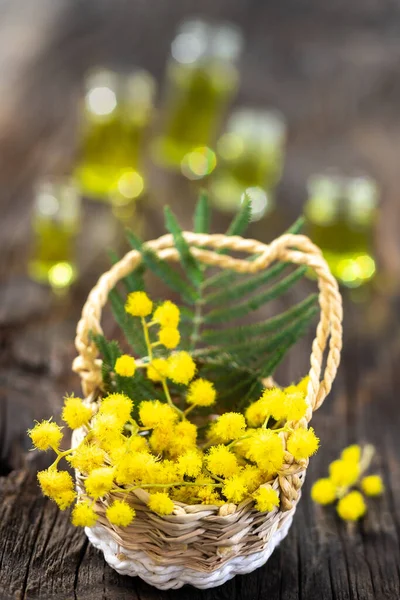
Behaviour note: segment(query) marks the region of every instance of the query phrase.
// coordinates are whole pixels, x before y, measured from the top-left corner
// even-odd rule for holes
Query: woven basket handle
[[[235,236],[198,234],[185,231],[184,236],[190,245],[193,255],[202,263],[243,273],[253,273],[263,270],[275,261],[289,262],[299,265],[307,265],[317,274],[319,289],[320,318],[312,348],[310,373],[310,380],[307,397],[312,410],[316,410],[322,403],[330,390],[338,368],[342,344],[342,303],[337,283],[319,249],[304,235],[284,234],[268,245],[256,241]],[[114,288],[117,282],[134,270],[141,262],[141,255],[135,249],[128,253],[106,273],[102,275],[95,286],[91,291],[83,308],[81,319],[78,324],[75,343],[78,353],[72,369],[80,375],[84,394],[88,395],[101,385],[101,362],[98,358],[98,351],[89,334],[103,332],[100,323],[102,309],[106,304],[109,292]],[[179,255],[174,245],[172,236],[168,234],[145,244],[150,248],[162,259],[178,261]],[[214,251],[224,249],[258,255],[254,261],[247,261]],[[329,338],[330,340],[325,369],[322,380],[321,375],[324,354]]]

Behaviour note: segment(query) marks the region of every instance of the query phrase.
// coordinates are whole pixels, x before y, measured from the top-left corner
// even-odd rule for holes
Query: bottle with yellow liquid
[[[141,162],[143,144],[153,111],[155,87],[154,80],[150,74],[144,71],[137,71],[125,73],[102,69],[92,72],[87,76],[83,125],[81,155],[76,174],[83,193],[88,196],[106,200],[117,206],[125,206],[137,198],[143,193],[145,186]]]
[[[274,206],[273,191],[279,180],[283,169],[286,132],[286,125],[283,116],[276,111],[259,109],[242,108],[233,112],[227,123],[227,130],[220,138],[217,145],[218,155],[218,168],[213,176],[210,186],[211,197],[214,203],[219,209],[227,211],[236,211],[244,192],[252,198],[253,219],[258,219],[272,211]]]
[[[182,170],[183,174],[191,179],[200,179],[210,173],[216,165],[214,143],[222,117],[238,86],[239,74],[236,64],[242,48],[242,34],[236,27],[226,24],[210,24],[201,20],[191,20],[182,24],[171,46],[171,56],[167,69],[167,86],[162,131],[161,135],[156,139],[153,147],[155,161],[165,166]]]
[[[36,188],[32,222],[33,234],[33,245],[31,257],[29,263],[29,274],[35,281],[49,285],[56,291],[65,290],[73,283],[77,275],[77,266],[75,249],[77,235],[80,229],[81,213],[81,200],[77,187],[72,179],[58,177],[51,180],[39,183]]]
[[[360,286],[373,278],[376,268],[373,252],[373,232],[377,217],[378,203],[378,189],[376,183],[371,178],[363,176],[355,177],[317,175],[310,178],[308,185],[308,200],[305,207],[305,214],[307,218],[309,234],[314,243],[320,246],[333,273],[342,284],[352,289]]]

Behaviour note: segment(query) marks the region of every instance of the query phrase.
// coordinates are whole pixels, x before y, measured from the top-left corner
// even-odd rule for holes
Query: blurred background
[[[0,331],[0,458],[4,473],[17,464],[25,430],[33,419],[58,412],[61,394],[78,387],[70,371],[75,325],[86,296],[101,273],[110,266],[109,249],[121,254],[128,249],[123,230],[128,226],[145,240],[163,234],[163,205],[170,204],[185,229],[190,229],[194,205],[200,190],[207,190],[214,211],[213,232],[224,231],[246,195],[253,200],[253,218],[248,235],[267,243],[286,229],[302,213],[306,218],[305,230],[322,249],[341,285],[351,317],[348,335],[390,330],[400,282],[399,192],[400,88],[398,69],[400,54],[398,7],[391,0],[320,4],[317,0],[288,1],[282,4],[264,0],[132,1],[2,0],[0,4]],[[306,349],[291,375],[304,374],[309,356]]]

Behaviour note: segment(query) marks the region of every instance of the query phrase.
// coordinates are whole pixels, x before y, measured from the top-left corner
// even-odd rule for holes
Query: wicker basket
[[[250,499],[243,501],[240,505],[226,504],[222,506],[188,505],[176,502],[173,515],[160,517],[147,508],[148,492],[138,489],[130,493],[129,501],[138,514],[132,524],[124,529],[110,525],[104,516],[110,498],[98,501],[95,508],[100,517],[95,527],[86,529],[86,534],[94,546],[102,550],[106,561],[118,572],[125,575],[138,576],[160,589],[178,588],[188,583],[200,588],[207,588],[219,585],[236,575],[250,572],[265,563],[277,545],[288,533],[299,497],[308,461],[296,461],[286,450],[283,469],[272,484],[280,496],[280,507],[268,513],[261,513],[255,510]],[[329,392],[339,364],[342,339],[342,306],[337,284],[318,248],[306,236],[285,234],[268,245],[235,236],[195,234],[184,233],[195,257],[203,263],[244,273],[254,273],[267,267],[274,261],[291,262],[300,265],[308,265],[317,275],[320,293],[319,297],[321,313],[311,354],[310,380],[307,397],[309,407],[305,418],[299,425],[307,426],[313,411],[320,407]],[[83,390],[88,402],[93,402],[94,412],[101,383],[101,362],[97,357],[98,351],[89,338],[89,331],[101,332],[100,318],[110,290],[125,276],[137,267],[142,257],[137,251],[130,251],[124,258],[103,275],[90,293],[77,328],[76,346],[79,354],[72,367],[81,377]],[[147,244],[161,258],[177,262],[179,257],[171,236],[167,235]],[[220,249],[257,255],[252,262],[215,252]],[[75,430],[72,444],[78,444],[86,433],[81,430]],[[325,369],[321,380],[322,365],[328,341],[330,339]],[[77,472],[77,487],[82,487],[82,476]],[[287,440],[282,432],[283,444]]]

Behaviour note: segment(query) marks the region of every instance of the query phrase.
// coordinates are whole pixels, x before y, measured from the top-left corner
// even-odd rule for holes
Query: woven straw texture
[[[129,494],[129,501],[138,514],[130,526],[122,529],[111,525],[104,516],[108,503],[119,494],[96,503],[99,520],[97,525],[87,533],[94,545],[103,550],[107,562],[119,572],[139,576],[160,589],[177,588],[189,582],[199,588],[219,585],[236,574],[250,571],[264,563],[282,538],[286,535],[298,501],[308,461],[297,461],[285,450],[283,468],[272,484],[280,495],[280,507],[268,513],[260,513],[254,509],[252,501],[247,499],[239,505],[227,504],[220,506],[188,505],[176,502],[173,515],[160,517],[147,509],[148,492],[138,489]],[[313,411],[320,407],[330,390],[339,365],[342,340],[342,305],[338,286],[319,250],[306,236],[285,234],[268,245],[236,236],[195,234],[185,231],[184,235],[197,259],[206,264],[245,273],[252,273],[265,269],[273,262],[280,261],[309,266],[317,275],[319,288],[320,318],[311,352],[310,380],[307,394],[308,410],[304,419],[293,426],[307,426]],[[137,267],[141,259],[140,253],[133,250],[101,277],[90,293],[77,328],[76,345],[78,355],[72,367],[81,377],[83,390],[95,413],[101,384],[101,364],[96,346],[90,341],[89,332],[102,332],[100,322],[102,309],[107,302],[108,294],[118,281]],[[167,235],[146,244],[162,258],[173,261],[180,260],[171,235]],[[220,249],[257,255],[252,262],[215,252]],[[85,430],[74,431],[73,444],[78,444],[84,438]],[[83,477],[77,473],[77,487],[83,490]],[[329,340],[329,344],[323,376],[322,367]],[[282,443],[286,449],[286,435],[281,433]]]

